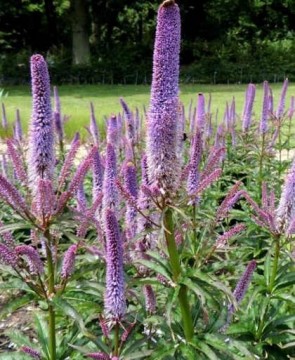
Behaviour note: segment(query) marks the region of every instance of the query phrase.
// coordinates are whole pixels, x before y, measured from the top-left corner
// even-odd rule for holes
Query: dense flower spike
[[[232,207],[235,203],[234,200],[238,201],[237,194],[241,185],[241,183],[242,182],[238,181],[232,187],[227,194],[217,210],[216,214],[216,218],[217,220],[221,220],[227,216],[228,212]]]
[[[0,238],[2,238],[4,242],[9,248],[13,249],[15,244],[15,242],[11,232],[9,231],[4,231],[3,229],[4,225],[1,220],[0,223]]]
[[[256,88],[254,84],[249,84],[246,93],[246,95],[244,108],[242,122],[242,126],[243,132],[247,132],[249,129],[251,125],[252,112],[255,96]]]
[[[21,122],[20,113],[19,109],[16,110],[16,114],[15,127],[14,136],[17,141],[21,142],[23,138],[23,132]]]
[[[217,169],[216,169],[210,174],[201,181],[198,186],[194,194],[192,195],[198,196],[196,195],[201,195],[204,190],[208,187],[221,176],[222,171],[223,170],[219,168]]]
[[[293,219],[295,215],[295,159],[294,159],[291,167],[285,179],[278,208],[277,207],[276,214],[276,221],[277,225],[280,230],[285,231],[290,223],[291,219]]]
[[[188,194],[191,195],[195,193],[199,184],[200,176],[199,169],[202,153],[202,134],[201,130],[197,128],[197,131],[193,139],[193,143],[192,144],[189,165],[189,171],[188,175],[187,186]]]
[[[94,145],[98,146],[99,145],[100,137],[99,131],[95,115],[93,103],[91,101],[90,104],[90,124],[89,128],[93,141],[94,141]]]
[[[93,199],[95,199],[101,191],[102,190],[103,182],[103,176],[104,170],[102,164],[100,155],[98,149],[94,152],[93,157],[92,173],[93,177],[92,192]]]
[[[284,113],[285,103],[286,95],[288,87],[288,79],[285,79],[282,89],[280,98],[277,109],[276,113],[276,117],[277,119],[281,119],[282,118]]]
[[[0,175],[0,199],[2,199],[7,203],[14,209],[17,211],[22,212],[26,214],[28,213],[28,209],[24,199],[17,189],[7,180],[4,176]]]
[[[80,134],[76,133],[71,143],[70,149],[66,157],[62,168],[59,176],[58,183],[59,189],[61,189],[61,188],[67,179],[70,173],[71,168],[73,164],[76,154],[80,146]]]
[[[126,311],[126,307],[124,291],[123,257],[123,252],[121,235],[119,231],[119,226],[114,211],[110,209],[107,209],[105,215],[105,224],[106,246],[106,282],[105,305],[105,310],[108,315],[117,320],[121,319],[124,315]]]
[[[5,154],[2,154],[1,163],[1,171],[2,175],[6,178],[8,177],[8,166],[6,156]]]
[[[135,123],[133,114],[126,103],[123,98],[120,98],[120,102],[122,107],[124,111],[125,116],[125,120],[126,136],[129,141],[133,144],[135,143],[135,137],[136,139],[135,132]]]
[[[33,359],[37,360],[41,360],[41,355],[38,351],[27,346],[23,346],[21,349],[21,351],[22,351],[33,358]]]
[[[110,356],[104,353],[100,352],[95,352],[97,353],[90,353],[86,355],[88,357],[95,360],[111,360]]]
[[[215,244],[215,248],[220,249],[227,245],[229,239],[230,239],[234,236],[240,233],[245,229],[245,225],[243,224],[237,224],[229,230],[218,237]]]
[[[15,251],[8,246],[5,245],[0,243],[0,262],[5,263],[3,264],[8,265],[14,267],[16,266],[18,260]]]
[[[119,139],[119,129],[118,124],[117,117],[113,115],[107,122],[107,143],[111,144],[115,147],[117,147]]]
[[[155,294],[151,285],[145,285],[143,288],[143,290],[145,298],[145,304],[147,312],[151,314],[155,313],[156,309],[156,299]]]
[[[150,105],[148,114],[147,133],[147,155],[148,159],[149,175],[151,182],[157,185],[166,193],[174,192],[177,188],[179,172],[178,168],[177,153],[176,155],[178,136],[177,131],[178,127],[177,123],[178,119],[178,89],[179,67],[180,35],[180,20],[179,9],[175,2],[170,0],[164,2],[160,7],[158,12],[156,36],[154,48],[153,65],[153,74]]]
[[[44,271],[44,269],[42,261],[36,249],[31,246],[27,245],[20,245],[15,248],[15,252],[19,255],[24,256],[26,257],[30,268],[31,273],[38,274],[42,274]]]
[[[63,279],[66,279],[70,277],[74,270],[75,260],[78,247],[77,243],[73,245],[72,244],[66,252],[65,252],[63,261],[62,265],[61,276]]]
[[[268,127],[267,120],[268,122],[269,112],[269,86],[267,81],[264,81],[263,86],[263,101],[261,118],[260,123],[260,132],[261,134],[265,134],[267,131]]]
[[[27,182],[27,176],[22,162],[21,157],[18,151],[18,150],[15,149],[14,144],[12,139],[8,139],[6,143],[7,145],[7,152],[13,164],[16,176],[21,183],[26,184]]]
[[[243,300],[243,299],[248,288],[253,274],[256,268],[256,261],[252,260],[248,265],[244,273],[238,282],[234,291],[233,294],[238,304],[239,303]],[[234,311],[234,306],[231,304],[229,307],[229,313],[233,313]]]
[[[36,210],[36,215],[37,215],[39,219],[48,220],[51,216],[53,214],[55,202],[55,197],[53,188],[51,180],[47,180],[39,179],[37,187],[35,204]]]
[[[113,145],[109,143],[106,149],[106,161],[104,177],[103,186],[103,211],[110,208],[117,209],[118,197],[116,185],[117,170],[116,155],[115,150]]]
[[[77,201],[77,210],[81,212],[84,212],[87,208],[87,199],[85,194],[83,181],[82,181],[79,186],[78,188],[76,197]]]
[[[138,196],[137,188],[136,169],[134,165],[131,161],[130,161],[125,164],[123,169],[124,181],[127,190],[129,194],[133,197],[135,202],[137,201],[137,194]],[[127,240],[131,239],[135,236],[136,232],[136,217],[137,213],[136,208],[128,204],[127,205],[125,218],[126,228],[126,234]]]
[[[38,179],[40,178],[50,180],[52,181],[55,161],[54,150],[54,139],[53,122],[50,98],[50,87],[49,76],[46,62],[41,55],[33,55],[31,58],[32,95],[33,99],[33,105],[30,128],[29,151],[29,179],[33,192],[35,192]]]

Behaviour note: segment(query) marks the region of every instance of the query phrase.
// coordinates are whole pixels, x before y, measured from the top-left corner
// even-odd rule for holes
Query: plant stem
[[[43,233],[47,240],[46,249],[47,256],[48,276],[48,293],[49,301],[53,295],[55,291],[54,282],[54,266],[52,256],[51,248],[52,244],[50,234],[48,229]],[[56,360],[56,334],[55,313],[54,306],[49,302],[48,314],[49,316],[49,346],[50,360]]]
[[[263,163],[264,153],[265,139],[265,135],[263,132],[262,137],[261,152],[259,162],[259,187],[260,195],[262,194],[262,190],[263,176]]]
[[[168,207],[164,213],[164,218],[165,236],[167,248],[168,252],[174,281],[177,282],[181,271],[180,262],[174,235],[174,225],[172,215],[172,210]],[[193,326],[188,299],[187,292],[187,287],[181,283],[180,290],[178,295],[178,299],[181,311],[184,331],[185,337],[187,341],[190,341],[193,335]]]
[[[274,239],[274,256],[273,263],[272,272],[270,280],[269,288],[269,292],[272,292],[274,286],[277,273],[279,257],[280,253],[280,237],[278,236],[277,235]]]
[[[119,324],[117,321],[114,328],[114,355],[117,356],[119,355]]]

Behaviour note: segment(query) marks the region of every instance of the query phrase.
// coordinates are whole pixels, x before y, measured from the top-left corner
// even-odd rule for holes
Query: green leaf
[[[149,260],[141,259],[137,260],[135,262],[143,265],[152,270],[157,274],[161,274],[162,275],[166,278],[172,282],[171,273],[167,271],[166,267],[163,266],[159,264],[156,264],[156,263]]]
[[[47,359],[50,359],[50,355],[48,345],[49,341],[48,340],[48,328],[46,322],[45,322],[43,317],[39,314],[36,314],[35,317],[35,327],[38,337],[38,339],[44,353],[47,357]]]
[[[130,360],[137,359],[145,357],[148,357],[152,355],[154,351],[155,350],[143,350],[135,352],[132,355],[124,356],[124,360]]]
[[[33,298],[32,294],[28,294],[20,296],[19,296],[13,299],[10,299],[7,303],[3,305],[0,311],[0,319],[6,316],[7,314],[12,313],[18,309],[19,309],[28,304],[32,301],[34,297]]]

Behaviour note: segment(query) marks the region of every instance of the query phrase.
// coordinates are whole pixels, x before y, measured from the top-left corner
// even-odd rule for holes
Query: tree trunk
[[[73,64],[77,65],[86,64],[90,63],[90,52],[88,31],[87,27],[88,19],[87,6],[85,0],[72,0],[72,56]]]

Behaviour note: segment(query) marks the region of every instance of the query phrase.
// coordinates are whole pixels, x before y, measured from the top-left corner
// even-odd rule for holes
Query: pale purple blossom
[[[23,256],[27,259],[31,273],[37,274],[41,274],[44,272],[44,268],[43,263],[36,249],[33,247],[29,245],[20,245],[15,247],[15,252],[19,255]]]
[[[98,148],[97,151],[95,151],[93,155],[92,174],[93,178],[92,191],[92,195],[94,199],[95,199],[100,192],[101,192],[103,184],[103,175],[104,171],[101,159]]]
[[[23,197],[15,187],[15,186],[10,183],[4,176],[0,175],[0,199],[4,200],[4,201],[17,211],[21,212],[28,213],[28,208]]]
[[[123,170],[124,181],[126,188],[128,192],[134,199],[136,204],[138,194],[137,185],[137,178],[136,169],[134,165],[130,160],[124,165]],[[135,207],[127,203],[126,208],[125,220],[126,228],[126,234],[127,240],[131,239],[135,236],[136,232],[136,220],[137,212]]]
[[[135,132],[135,124],[134,117],[132,112],[123,98],[120,98],[120,102],[124,112],[125,118],[125,122],[126,136],[129,141],[133,144],[135,143],[135,137],[136,139]]]
[[[20,142],[22,141],[23,137],[23,132],[21,123],[20,112],[18,108],[16,111],[16,116],[15,125],[14,130],[15,128],[14,135],[15,139]]]
[[[205,102],[205,98],[203,94],[201,93],[198,94],[197,103],[197,111],[196,120],[196,124],[197,132],[198,130],[202,132],[204,129],[206,119]]]
[[[226,246],[229,240],[234,236],[240,233],[245,229],[245,225],[243,224],[237,224],[234,226],[229,230],[224,233],[218,237],[215,244],[215,248],[220,249],[224,248],[224,246]]]
[[[200,178],[200,174],[199,170],[202,153],[202,133],[198,126],[197,131],[194,137],[192,142],[190,158],[188,167],[189,167],[188,177],[187,184],[187,190],[189,195],[191,195],[195,193],[199,184]]]
[[[14,147],[14,144],[12,139],[8,139],[6,143],[7,145],[7,152],[12,162],[16,176],[21,183],[26,184],[27,182],[27,177],[25,169],[20,155],[18,150]]]
[[[150,104],[148,115],[147,132],[147,153],[149,173],[150,180],[161,188],[164,193],[173,193],[177,190],[179,173],[177,156],[178,128],[178,89],[179,67],[180,35],[180,18],[179,9],[174,1],[165,1],[160,7],[158,13],[156,34],[153,59],[153,74]]]
[[[55,162],[54,147],[54,131],[50,97],[50,84],[48,71],[46,62],[41,55],[33,55],[31,58],[31,68],[32,90],[33,104],[30,128],[29,151],[29,164],[28,168],[29,174],[29,179],[33,192],[35,192],[38,179],[40,178],[50,180],[52,180],[53,176]]]
[[[37,360],[41,360],[41,356],[40,352],[27,346],[23,346],[21,347],[21,351],[22,351],[33,358],[33,359]]]
[[[92,138],[94,142],[94,145],[98,146],[99,145],[100,137],[99,129],[97,123],[95,115],[93,103],[91,101],[90,103],[90,124],[89,128]]]
[[[148,313],[151,314],[155,313],[156,309],[156,299],[154,291],[151,285],[144,285],[143,290],[143,291],[145,298],[145,306]]]
[[[107,314],[116,320],[122,319],[126,311],[126,306],[124,290],[123,256],[122,238],[119,230],[119,226],[114,211],[108,208],[105,212],[105,224],[106,246],[106,282],[105,305],[105,310]]]
[[[247,132],[251,126],[252,112],[255,96],[256,88],[254,84],[249,84],[247,88],[245,98],[245,102],[243,114],[242,119],[242,128],[243,132]]]
[[[18,260],[15,251],[8,246],[4,244],[0,243],[0,262],[5,263],[3,264],[8,265],[14,267],[16,266]]]
[[[112,144],[108,143],[106,150],[106,160],[104,176],[103,185],[103,204],[102,206],[104,211],[111,208],[116,210],[118,202],[118,197],[116,185],[117,171],[117,164],[115,148]]]
[[[7,230],[3,230],[4,225],[1,220],[0,223],[0,238],[2,238],[5,244],[11,249],[13,249],[15,245],[15,242],[13,236],[11,232]]]
[[[3,102],[2,104],[2,127],[6,130],[8,127],[8,123],[7,119],[5,106]]]
[[[65,253],[64,256],[62,264],[61,275],[62,278],[65,279],[69,278],[72,274],[74,270],[76,255],[78,247],[77,243],[73,245],[71,245]]]
[[[49,219],[53,213],[55,204],[55,196],[54,191],[51,180],[47,180],[39,179],[35,198],[35,204],[36,212],[37,216],[41,219]]]

